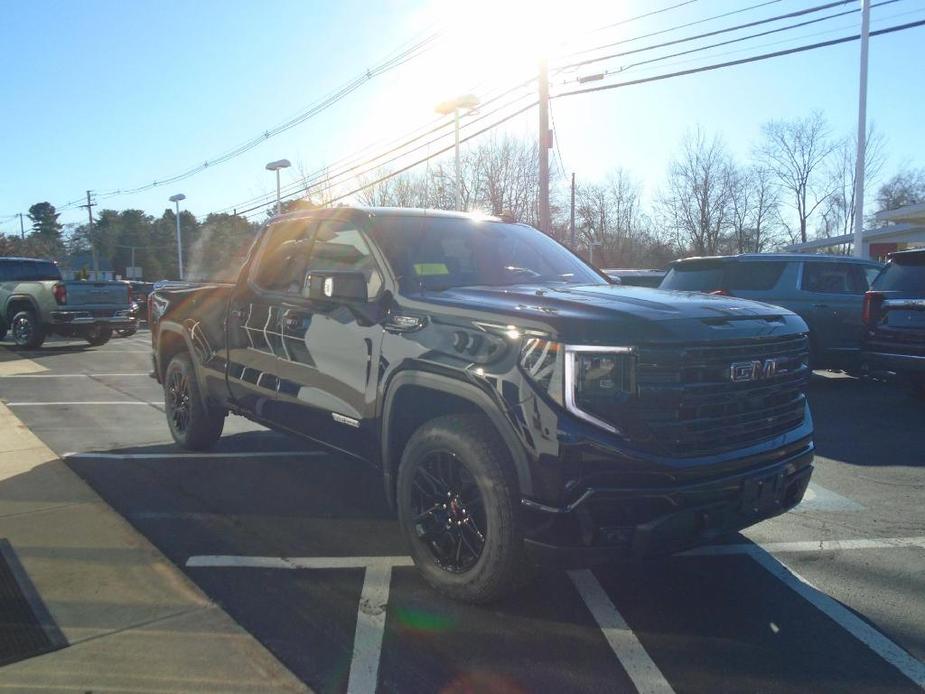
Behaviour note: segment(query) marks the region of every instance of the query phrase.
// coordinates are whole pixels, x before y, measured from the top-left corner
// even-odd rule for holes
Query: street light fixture
[[[289,160],[285,159],[274,161],[266,164],[266,170],[272,171],[276,171],[277,195],[277,207],[276,211],[278,215],[281,213],[280,177],[280,170],[291,166]]]
[[[479,98],[471,93],[441,103],[436,106],[436,111],[443,115],[454,114],[455,130],[455,167],[456,189],[456,209],[462,209],[462,186],[460,162],[460,110],[464,108],[468,114],[480,104]]]
[[[168,200],[175,203],[176,211],[176,233],[177,247],[178,267],[179,279],[184,280],[183,265],[183,261],[181,235],[180,218],[179,202],[186,199],[186,197],[183,193],[172,195]]]

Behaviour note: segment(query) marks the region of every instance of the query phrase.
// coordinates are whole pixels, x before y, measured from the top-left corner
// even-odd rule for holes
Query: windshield
[[[879,291],[898,291],[919,294],[925,294],[925,255],[920,256],[912,256],[905,258],[900,263],[895,259],[888,264],[874,281],[872,288]]]
[[[681,263],[672,267],[659,286],[660,289],[664,289],[688,291],[713,291],[723,287],[723,264],[712,262],[710,263]]]
[[[403,288],[440,290],[460,286],[505,286],[529,283],[607,284],[606,280],[565,248],[538,230],[524,226],[464,218],[420,217],[396,217],[377,219],[370,234],[382,250]]]

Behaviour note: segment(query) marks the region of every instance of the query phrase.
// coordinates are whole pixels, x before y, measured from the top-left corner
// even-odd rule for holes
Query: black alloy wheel
[[[166,385],[166,402],[167,414],[171,421],[174,429],[177,433],[184,434],[189,430],[191,414],[191,384],[187,373],[181,370],[174,370],[168,376],[168,381]]]
[[[434,561],[445,571],[459,573],[469,570],[478,562],[484,548],[488,525],[482,496],[473,476],[453,453],[443,451],[431,453],[419,463],[414,474],[411,502],[415,516],[415,533],[418,539],[426,545]]]

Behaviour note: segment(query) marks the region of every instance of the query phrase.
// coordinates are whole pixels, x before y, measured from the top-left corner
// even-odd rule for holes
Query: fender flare
[[[158,325],[157,345],[155,351],[157,373],[159,382],[163,383],[163,377],[169,364],[161,363],[161,346],[166,334],[177,335],[182,339],[185,346],[185,351],[189,354],[196,377],[196,385],[202,402],[209,402],[201,367],[190,336],[183,326],[172,321],[160,321]]]
[[[450,377],[424,371],[402,371],[395,375],[389,382],[384,400],[381,423],[381,457],[386,497],[391,507],[395,507],[395,476],[393,472],[397,467],[397,462],[391,459],[390,452],[391,408],[399,391],[406,386],[417,386],[459,397],[474,405],[490,420],[509,449],[519,490],[522,495],[529,496],[533,493],[532,475],[524,446],[518,438],[510,421],[505,416],[497,403],[486,393],[473,384]]]
[[[32,296],[25,294],[14,294],[9,296],[4,304],[2,314],[0,318],[5,324],[8,322],[8,318],[12,320],[12,316],[7,316],[10,304],[19,301],[24,301],[30,304],[32,309],[41,321],[41,313],[38,304]]]

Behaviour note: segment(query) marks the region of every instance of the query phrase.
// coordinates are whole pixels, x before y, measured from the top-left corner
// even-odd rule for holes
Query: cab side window
[[[865,268],[859,264],[847,263],[807,262],[804,266],[802,285],[802,290],[818,293],[829,293],[862,294],[870,288]]]
[[[253,281],[263,290],[276,293],[290,293],[297,294],[301,291],[309,249],[310,230],[313,224],[311,220],[302,219],[276,223],[270,227],[260,255],[258,264],[252,276]]]
[[[372,298],[378,295],[383,285],[383,279],[373,258],[368,244],[355,223],[337,220],[323,220],[318,224],[308,261],[308,272],[354,272],[363,274],[367,283],[367,295]]]

